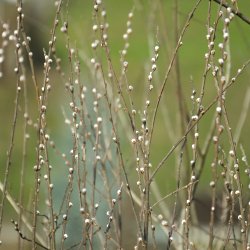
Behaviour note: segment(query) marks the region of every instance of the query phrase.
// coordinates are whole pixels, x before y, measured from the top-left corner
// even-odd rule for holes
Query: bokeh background
[[[126,57],[129,64],[128,79],[135,87],[135,105],[141,107],[145,99],[142,93],[150,65],[153,48],[157,42],[160,46],[157,81],[159,86],[163,79],[176,43],[175,34],[175,1],[106,0],[104,1],[109,25],[109,42],[111,50],[111,56],[117,71],[120,67],[120,54],[124,44],[123,36],[125,32],[128,13],[133,9],[134,15],[132,22],[133,32],[129,40],[130,46]],[[207,51],[207,43],[206,39],[207,29],[206,25],[208,1],[203,0],[194,17],[183,39],[183,45],[179,52],[180,71],[179,75],[187,108],[191,114],[192,104],[190,97],[194,88],[199,94],[205,62],[204,56]],[[31,46],[34,56],[35,67],[38,82],[43,80],[43,66],[44,56],[43,49],[47,50],[55,9],[54,1],[39,1],[27,0],[22,3],[25,15],[25,31],[32,39]],[[93,23],[93,1],[88,0],[84,1],[76,0],[64,5],[64,10],[61,15],[63,21],[67,15],[71,42],[79,51],[82,62],[82,76],[84,80],[89,81],[87,62],[93,55],[91,44],[94,38],[92,29]],[[0,180],[2,181],[4,174],[11,131],[16,83],[14,74],[15,58],[12,44],[5,49],[4,60],[0,64],[0,68],[4,75],[0,79]],[[152,160],[154,167],[172,146],[171,133],[176,140],[181,137],[181,129],[179,121],[176,82],[176,75],[172,72],[164,96],[164,104],[167,108],[168,114],[167,118],[173,130],[170,134],[165,131],[166,118],[162,113],[157,121],[157,129],[154,134]],[[49,99],[48,122],[49,131],[53,139],[63,152],[67,152],[69,148],[67,144],[71,137],[65,133],[69,130],[64,123],[63,111],[68,109],[69,98],[66,93],[64,83],[58,77],[52,73],[51,78],[54,86]],[[230,28],[231,71],[232,75],[250,58],[250,26],[235,16]],[[232,129],[235,132],[243,107],[246,94],[249,89],[250,70],[247,68],[236,84],[228,92],[226,101]],[[20,161],[22,154],[22,134],[23,118],[19,117],[17,123],[17,130],[14,147],[8,191],[15,197],[19,188],[18,184]],[[163,169],[156,179],[162,193],[167,193],[167,190],[173,190],[176,184],[175,160],[173,156],[168,162],[167,167]],[[8,23],[12,32],[16,27],[16,2],[0,0],[0,24]],[[32,167],[35,161],[35,131],[30,129],[30,139],[28,143],[26,182],[25,188],[29,195],[29,185],[32,185]],[[209,203],[208,187],[212,154],[207,159],[207,168],[201,178],[198,192],[203,199],[203,203]],[[177,15],[180,31],[188,15],[196,2],[192,0],[179,1]],[[7,204],[7,215],[4,219],[4,237],[10,237],[10,242],[18,240],[9,220],[16,214]],[[27,70],[29,112],[32,119],[36,119],[35,94],[29,70]],[[57,40],[57,55],[62,58],[62,67],[67,73],[67,52],[64,36],[58,31]],[[250,120],[248,116],[243,127],[239,141],[248,156],[250,152],[249,135]],[[204,140],[214,113],[210,111],[201,123],[200,137]],[[205,106],[212,101],[216,93],[212,78],[210,86],[208,81],[204,102]],[[239,10],[250,17],[250,5],[248,1],[238,0]],[[223,27],[219,25],[220,32],[216,38],[217,45],[220,41]],[[218,4],[212,3],[213,15],[215,16],[218,9]],[[52,154],[52,159],[57,164],[63,164],[57,156]],[[225,141],[224,150],[229,151],[228,141]],[[26,201],[31,202],[31,197],[27,194]],[[126,157],[129,162],[129,149]],[[244,183],[248,183],[247,178]]]

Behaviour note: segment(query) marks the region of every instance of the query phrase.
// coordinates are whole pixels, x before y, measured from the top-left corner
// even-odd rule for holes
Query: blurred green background
[[[159,87],[162,82],[175,46],[175,1],[106,0],[104,1],[109,27],[108,39],[112,59],[118,73],[120,68],[120,53],[125,43],[122,37],[125,32],[128,14],[132,9],[134,13],[132,24],[133,33],[129,39],[130,45],[125,59],[129,62],[128,75],[128,81],[134,85],[135,89],[133,95],[135,104],[141,112],[145,100],[142,94],[150,67],[150,61],[155,43],[159,43],[160,47],[157,75],[154,84]],[[183,46],[179,51],[180,79],[187,108],[191,115],[192,105],[190,98],[193,88],[199,93],[205,64],[204,56],[207,51],[207,43],[206,39],[207,29],[206,25],[207,17],[208,1],[203,0],[194,17],[183,39]],[[68,18],[68,23],[71,47],[77,47],[81,59],[82,75],[83,81],[89,81],[87,63],[82,59],[85,55],[89,60],[93,55],[91,44],[94,38],[92,29],[93,23],[93,1],[80,1],[65,2],[60,19],[60,26]],[[43,49],[47,51],[55,10],[54,2],[48,1],[27,1],[23,3],[25,18],[25,31],[32,38],[31,47],[34,57],[38,82],[43,80]],[[6,162],[6,152],[9,146],[10,136],[14,106],[15,86],[16,81],[13,72],[15,61],[12,44],[5,49],[4,62],[0,64],[4,75],[0,80],[0,179],[3,180]],[[68,153],[70,137],[64,132],[69,130],[64,123],[63,109],[68,109],[69,98],[64,86],[65,82],[59,79],[58,74],[52,73],[51,77],[53,86],[49,99],[48,110],[48,128],[53,139],[62,151]],[[230,46],[232,66],[232,77],[242,65],[250,57],[250,27],[236,16],[230,26]],[[237,84],[230,89],[227,94],[227,106],[232,129],[234,134],[238,123],[247,89],[249,88],[250,70],[246,69],[244,73],[238,80]],[[168,120],[172,127],[173,136],[176,140],[180,138],[181,132],[178,111],[178,102],[176,84],[176,75],[171,73],[164,95],[164,100],[169,115]],[[157,164],[173,145],[164,123],[165,116],[160,113],[157,122],[152,147],[151,160],[153,167]],[[15,197],[16,191],[18,191],[20,159],[22,154],[22,135],[23,117],[18,117],[15,141],[8,191]],[[175,159],[171,157],[156,179],[161,191],[165,194],[174,189],[176,185]],[[12,32],[16,27],[16,3],[0,0],[0,23],[8,23]],[[35,151],[36,135],[33,129],[29,127],[30,139],[28,143],[27,174],[25,178],[27,191],[33,182],[31,173],[35,160]],[[179,31],[181,30],[188,15],[195,4],[194,0],[179,1],[177,16],[179,23]],[[68,69],[67,53],[64,36],[58,30],[57,39],[57,55],[62,58],[62,67],[67,73]],[[34,90],[29,70],[27,72],[29,111],[31,118],[35,121],[37,113],[35,102]],[[200,181],[199,192],[203,193],[207,191],[210,178],[210,165],[213,157],[211,152],[207,160],[205,172]],[[239,140],[248,155],[250,153],[249,134],[250,119],[247,117]],[[200,135],[202,141],[204,141],[214,113],[215,107],[206,116],[201,123]],[[208,105],[214,98],[216,91],[213,81],[209,79],[207,83],[204,105]],[[250,16],[250,1],[238,1],[240,11]],[[221,40],[222,26],[220,23],[216,40],[216,47]],[[212,1],[212,21],[215,16],[219,6]],[[55,164],[62,164],[62,160],[52,153],[52,158]],[[129,162],[130,150],[125,148],[125,158]],[[224,148],[225,152],[229,152],[228,140],[225,140]],[[10,208],[10,213],[6,221],[13,215]],[[31,197],[28,196],[24,198],[29,202]]]

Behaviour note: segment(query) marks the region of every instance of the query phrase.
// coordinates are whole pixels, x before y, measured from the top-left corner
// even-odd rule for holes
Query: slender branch
[[[163,94],[165,87],[166,87],[169,76],[174,64],[179,48],[181,47],[183,38],[186,31],[189,26],[189,25],[194,14],[198,7],[201,2],[201,0],[199,0],[195,5],[190,13],[184,26],[179,36],[179,38],[178,42],[174,51],[170,62],[163,82],[158,96],[156,105],[154,111],[152,121],[150,138],[149,139],[149,145],[150,145],[152,140],[154,128],[159,107]]]
[[[150,184],[157,173],[166,161],[174,151],[180,144],[183,140],[185,140],[187,136],[190,132],[196,125],[200,120],[211,108],[218,100],[219,96],[216,96],[215,98],[208,106],[198,118],[189,128],[186,132],[172,147],[169,151],[163,158],[159,163],[152,174],[149,180]],[[222,94],[223,93],[234,84],[236,79],[249,64],[250,62],[250,60],[249,60],[242,66],[241,71],[240,69],[234,78],[232,78],[232,79],[228,85],[222,90]]]
[[[14,225],[15,226],[15,230],[17,231],[20,238],[29,242],[32,242],[32,240],[26,237],[21,231],[19,227],[19,224],[15,221],[12,219],[11,221]],[[36,241],[37,242],[35,242],[37,246],[39,246],[44,249],[48,250],[50,249],[46,247],[42,244]]]
[[[241,20],[250,25],[250,19],[247,17],[242,13],[234,9],[232,9],[232,13],[239,17]],[[222,0],[212,0],[216,3],[219,4],[225,8],[231,7],[229,5],[229,4],[222,2]]]
[[[199,180],[197,180],[191,183],[188,183],[188,184],[184,186],[179,188],[168,194],[153,204],[151,207],[152,208],[154,207],[166,199],[181,191],[182,190],[187,189],[189,186],[199,182]]]
[[[19,215],[21,214],[21,210],[18,205],[9,193],[8,191],[5,191],[5,196],[10,205],[21,218],[23,224],[32,234],[33,230],[32,225],[30,223],[28,219],[25,215]],[[37,244],[45,246],[46,244],[46,243],[43,239],[41,235],[39,235],[36,231],[36,240],[37,238],[36,244]],[[4,190],[4,186],[2,182],[0,182],[0,191],[3,192]]]
[[[20,67],[19,56],[18,51],[19,53],[19,48],[17,45],[15,51],[16,69],[16,94],[14,104],[14,110],[11,128],[10,141],[9,147],[7,153],[7,158],[4,176],[3,178],[2,195],[0,206],[0,238],[1,236],[3,219],[5,202],[6,200],[7,187],[11,165],[12,155],[14,147],[15,136],[16,132],[16,128],[18,116],[18,107],[20,99],[20,77],[19,79]],[[20,31],[20,22],[21,16],[19,13],[17,20],[17,30]]]

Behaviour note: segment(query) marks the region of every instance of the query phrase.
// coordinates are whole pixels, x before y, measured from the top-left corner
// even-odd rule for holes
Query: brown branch
[[[185,140],[187,136],[190,132],[200,120],[211,108],[218,100],[219,96],[216,96],[214,100],[209,104],[207,108],[203,110],[202,114],[199,116],[197,120],[193,122],[193,124],[189,127],[184,135],[177,141],[163,158],[158,164],[151,176],[149,180],[149,184],[150,183],[154,180],[153,179],[157,173],[161,168],[166,161],[167,161],[170,156],[174,151],[181,143],[181,142]],[[250,60],[248,60],[241,68],[241,70],[232,78],[230,82],[222,91],[222,93],[226,92],[231,86],[235,84],[236,81],[235,80],[250,63]]]
[[[244,14],[234,9],[232,9],[232,13],[239,17],[241,20],[250,25],[250,19],[244,15],[242,15]],[[219,4],[225,8],[231,7],[229,5],[229,4],[222,2],[222,0],[212,0],[215,2],[218,4]]]
[[[21,231],[17,222],[12,219],[11,222],[15,227],[15,232],[16,230],[20,238],[29,242],[32,242],[32,240],[26,237]],[[48,250],[50,249],[46,247],[42,244],[36,241],[35,240],[35,244],[38,246],[39,246],[44,249]]]

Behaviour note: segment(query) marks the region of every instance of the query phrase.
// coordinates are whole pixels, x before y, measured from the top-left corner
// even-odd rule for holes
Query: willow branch
[[[232,11],[232,13],[239,17],[241,20],[250,25],[250,19],[247,17],[242,13],[234,9],[230,10]],[[219,4],[225,8],[229,8],[230,7],[229,4],[226,3],[221,0],[213,0],[215,3]]]

